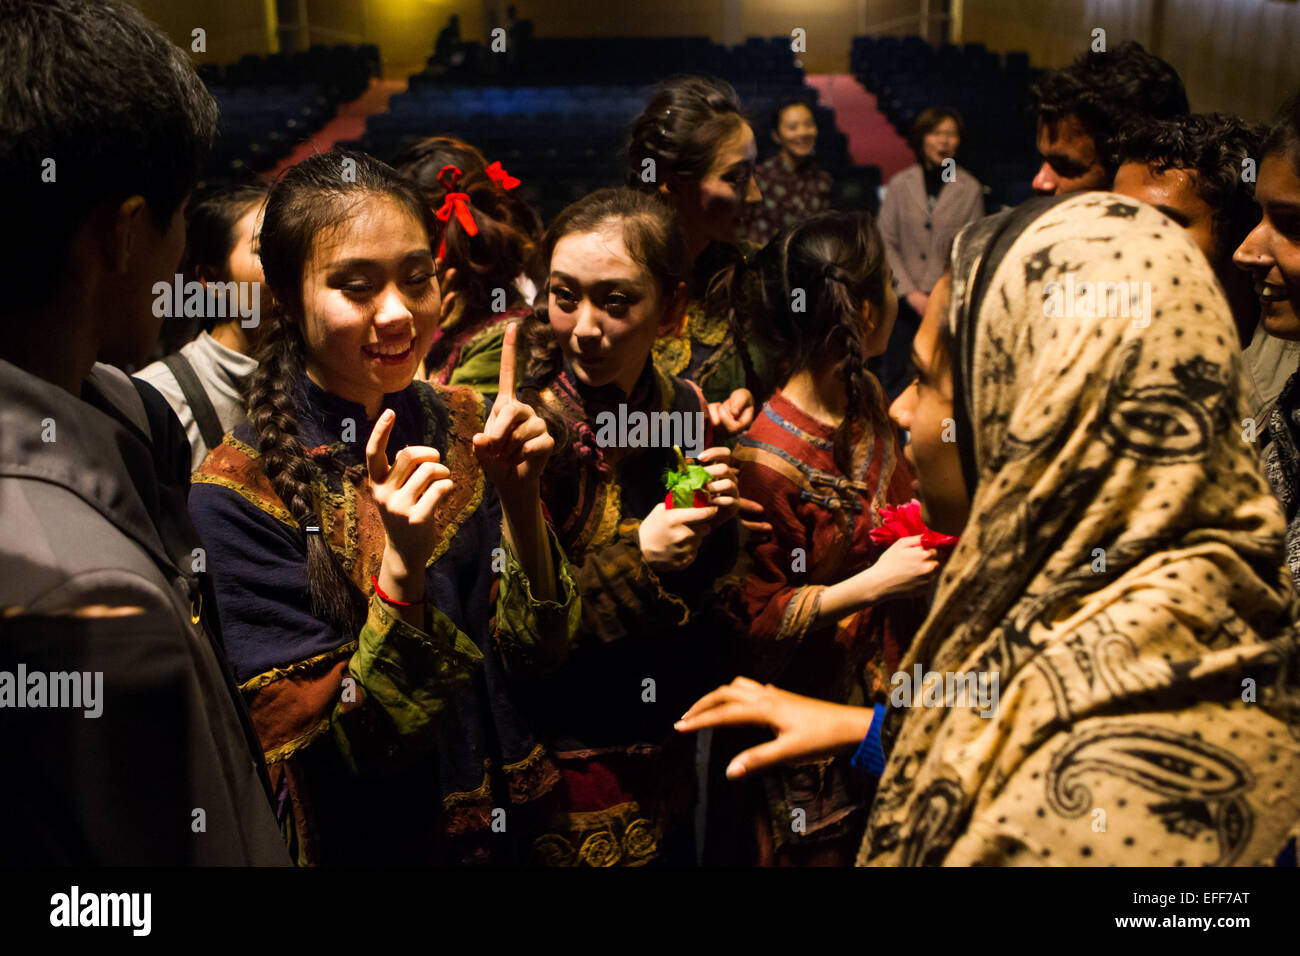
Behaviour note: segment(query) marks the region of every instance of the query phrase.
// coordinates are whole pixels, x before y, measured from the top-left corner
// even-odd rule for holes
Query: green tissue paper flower
[[[680,451],[676,449],[678,455],[679,467],[675,470],[666,470],[663,477],[665,488],[672,494],[674,507],[689,508],[693,506],[695,492],[701,492],[707,495],[707,487],[713,478],[704,467],[697,464],[687,464]]]

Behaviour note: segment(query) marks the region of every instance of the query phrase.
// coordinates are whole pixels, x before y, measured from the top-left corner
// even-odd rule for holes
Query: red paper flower
[[[705,508],[710,506],[710,495],[705,491],[696,490],[692,492],[692,503],[691,507],[698,508]],[[675,496],[673,491],[669,491],[666,495],[665,500],[665,509],[670,510],[677,506],[675,504]]]
[[[887,546],[902,538],[921,535],[920,546],[931,549],[950,548],[957,544],[959,538],[930,530],[924,523],[921,516],[921,505],[917,499],[912,499],[909,503],[895,507],[883,507],[880,511],[882,522],[881,526],[870,531],[870,537],[873,543]]]

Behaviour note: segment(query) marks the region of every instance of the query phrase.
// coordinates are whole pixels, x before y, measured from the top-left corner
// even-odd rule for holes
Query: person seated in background
[[[191,206],[187,213],[186,251],[180,274],[204,284],[237,284],[224,294],[219,310],[211,310],[203,319],[203,331],[179,351],[149,365],[135,374],[160,392],[176,414],[189,439],[192,469],[197,469],[210,450],[244,418],[242,385],[257,365],[254,355],[260,336],[260,311],[265,304],[261,300],[262,269],[256,250],[256,234],[268,187],[259,183],[220,191]],[[258,307],[249,325],[237,305],[256,302]],[[218,303],[214,296],[205,300],[210,307]]]
[[[1236,323],[1246,369],[1255,393],[1250,400],[1253,418],[1262,425],[1267,418],[1268,409],[1300,362],[1300,347],[1270,335],[1259,321],[1259,304],[1251,278],[1233,265],[1233,253],[1261,218],[1251,183],[1242,176],[1248,160],[1253,162],[1265,130],[1225,114],[1192,114],[1161,121],[1146,121],[1124,130],[1114,142],[1116,172],[1113,191],[1153,205],[1185,229],[1205,254],[1223,288]]]
[[[1037,193],[1055,195],[1109,187],[1114,175],[1112,138],[1132,123],[1170,118],[1190,111],[1184,87],[1175,70],[1163,60],[1148,53],[1135,41],[1124,41],[1110,51],[1084,53],[1070,67],[1046,73],[1032,88],[1038,115],[1037,144],[1044,161],[1031,184]]]
[[[1262,211],[1260,220],[1233,255],[1236,263],[1253,277],[1260,304],[1261,324],[1268,334],[1289,344],[1300,341],[1300,93],[1287,103],[1259,149],[1258,181],[1254,192]],[[1286,542],[1288,566],[1300,584],[1300,375],[1293,364],[1290,376],[1268,414],[1267,425],[1262,439],[1265,473],[1275,494],[1281,499],[1288,523]]]
[[[459,18],[457,14],[452,14],[447,23],[439,32],[435,41],[434,56],[435,61],[445,65],[450,63],[453,53],[461,41]]]
[[[0,647],[0,671],[19,661],[33,674],[75,666],[95,676],[102,713],[85,720],[80,709],[0,709],[6,784],[0,815],[20,837],[7,841],[0,858],[45,865],[272,865],[289,863],[271,808],[262,755],[227,669],[204,575],[195,571],[197,537],[184,509],[189,452],[175,417],[157,391],[113,366],[140,362],[156,340],[162,320],[152,308],[154,283],[172,280],[184,245],[184,208],[208,155],[217,126],[217,107],[184,53],[128,2],[67,0],[2,1],[0,12],[0,180],[16,234],[4,256],[11,282],[0,315],[0,609],[22,609],[24,625],[8,621]]]
[[[951,274],[937,286],[913,348],[918,376],[890,410],[899,427],[909,429],[925,523],[938,532],[962,536],[941,573],[929,616],[890,683],[890,706],[870,709],[816,700],[742,679],[720,688],[693,705],[678,729],[756,723],[777,736],[735,757],[729,776],[858,747],[858,765],[880,782],[857,863],[868,865],[1269,865],[1285,853],[1300,820],[1300,742],[1295,733],[1297,693],[1296,589],[1282,559],[1285,521],[1237,420],[1242,398],[1233,318],[1211,268],[1159,211],[1113,194],[1089,193],[1058,199],[1035,199],[966,228],[954,243]],[[1164,314],[1144,326],[1108,309],[1044,308],[1070,275],[1078,282],[1149,282]]]
[[[891,177],[881,210],[879,224],[900,305],[899,316],[886,350],[871,366],[891,401],[907,384],[906,375],[912,340],[926,308],[929,293],[942,274],[951,242],[961,228],[985,214],[981,182],[955,162],[965,132],[959,112],[948,107],[930,107],[917,116],[908,140],[918,162]]]
[[[764,245],[779,232],[792,227],[820,212],[830,210],[833,182],[830,174],[814,165],[813,158],[818,131],[813,111],[801,98],[782,102],[773,113],[771,136],[780,150],[755,168],[754,177],[762,196],[762,201],[746,208],[741,236],[758,245]]]

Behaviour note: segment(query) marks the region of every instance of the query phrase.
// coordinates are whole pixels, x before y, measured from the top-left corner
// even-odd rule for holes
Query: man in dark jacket
[[[105,363],[139,363],[159,333],[151,288],[174,275],[184,240],[183,204],[198,176],[215,130],[217,110],[186,57],[136,10],[120,0],[0,0],[0,180],[6,212],[8,288],[0,309],[0,755],[8,782],[0,791],[0,818],[6,831],[0,862],[78,864],[283,864],[289,862],[269,802],[259,749],[214,633],[206,627],[204,556],[185,514],[183,473],[177,469],[178,424],[156,392]]]

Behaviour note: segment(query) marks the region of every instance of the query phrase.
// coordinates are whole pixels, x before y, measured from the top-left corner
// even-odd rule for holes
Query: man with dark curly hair
[[[1115,172],[1112,139],[1131,122],[1147,119],[1164,119],[1187,113],[1189,108],[1183,85],[1174,68],[1133,41],[1125,41],[1109,51],[1084,53],[1069,67],[1048,73],[1033,86],[1038,113],[1037,145],[1044,161],[1032,183],[1038,193],[1054,195],[1109,187]]]
[[[1245,367],[1255,388],[1254,405],[1259,422],[1300,360],[1300,345],[1269,336],[1258,322],[1259,306],[1251,276],[1234,267],[1232,254],[1259,221],[1260,213],[1253,194],[1253,170],[1265,129],[1226,114],[1193,114],[1160,121],[1145,120],[1131,124],[1111,141],[1111,160],[1116,168],[1113,191],[1153,205],[1185,229],[1206,255],[1228,298],[1238,329]]]

